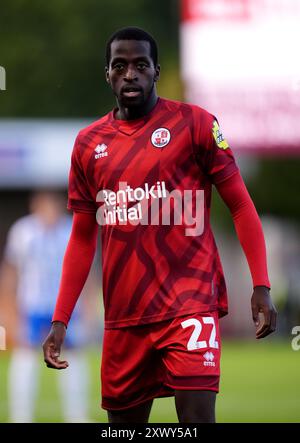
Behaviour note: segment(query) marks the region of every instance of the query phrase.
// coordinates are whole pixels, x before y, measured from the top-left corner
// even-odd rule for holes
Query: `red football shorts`
[[[220,355],[221,347],[219,331],[218,312],[213,312],[204,314],[190,314],[185,316],[150,324],[116,329],[105,329],[104,334],[101,371],[102,389],[102,408],[109,410],[120,410],[133,407],[153,398],[170,396],[174,395],[174,390],[210,390],[218,393],[220,373]]]

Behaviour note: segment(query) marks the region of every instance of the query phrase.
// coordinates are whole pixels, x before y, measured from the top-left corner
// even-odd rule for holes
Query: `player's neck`
[[[150,113],[157,103],[158,97],[155,91],[149,98],[142,106],[138,107],[137,106],[133,107],[124,107],[118,103],[118,109],[116,113],[115,114],[115,118],[118,120],[134,120],[142,117]]]

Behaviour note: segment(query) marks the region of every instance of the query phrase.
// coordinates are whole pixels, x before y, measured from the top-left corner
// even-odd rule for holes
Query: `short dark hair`
[[[128,40],[132,40],[145,41],[149,42],[150,46],[150,54],[154,64],[154,66],[157,66],[158,60],[158,53],[157,44],[154,38],[150,34],[143,30],[139,28],[135,27],[127,27],[121,29],[117,31],[111,36],[106,45],[106,64],[108,67],[110,62],[111,56],[111,45],[113,41]]]

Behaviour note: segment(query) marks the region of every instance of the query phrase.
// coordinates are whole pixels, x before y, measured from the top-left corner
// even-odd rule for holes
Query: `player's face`
[[[146,41],[126,40],[113,41],[111,45],[111,58],[109,66],[106,69],[106,78],[112,89],[117,99],[120,106],[127,107],[139,107],[144,105],[150,98],[154,91],[154,85],[159,76],[159,66],[155,67],[150,54],[150,43]]]

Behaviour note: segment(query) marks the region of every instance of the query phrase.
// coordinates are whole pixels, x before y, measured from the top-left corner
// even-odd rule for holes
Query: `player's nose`
[[[137,78],[137,72],[135,68],[129,66],[125,73],[124,80],[131,81],[136,80]]]

